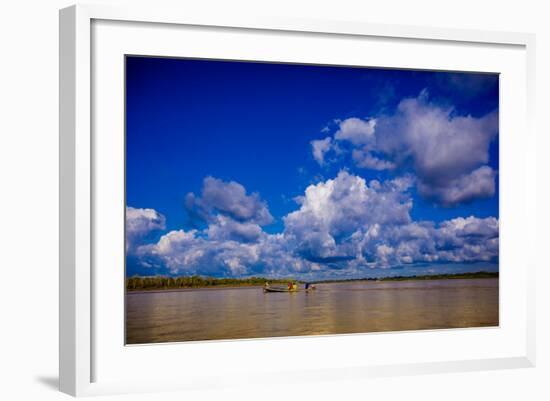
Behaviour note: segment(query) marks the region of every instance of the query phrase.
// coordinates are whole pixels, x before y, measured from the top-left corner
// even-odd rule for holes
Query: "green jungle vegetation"
[[[238,278],[223,278],[205,277],[194,275],[192,276],[169,277],[167,276],[145,276],[147,277],[135,276],[131,277],[126,280],[126,290],[131,291],[166,290],[192,288],[238,287],[241,286],[261,286],[268,282],[271,284],[282,284],[286,285],[289,281],[300,284],[304,281],[298,281],[291,278],[275,279],[260,277]],[[499,272],[478,271],[480,272],[427,275],[399,276],[392,276],[376,278],[365,278],[332,280],[312,281],[309,283],[330,283],[345,282],[368,281],[390,281],[423,280],[463,279],[499,278]]]
[[[130,291],[139,290],[137,291],[150,290],[164,290],[188,288],[199,288],[231,286],[263,286],[267,281],[271,284],[287,284],[289,281],[298,282],[292,279],[270,279],[262,277],[236,278],[223,278],[205,277],[195,275],[191,276],[172,277],[162,276],[145,277],[134,276],[126,280],[126,289]]]

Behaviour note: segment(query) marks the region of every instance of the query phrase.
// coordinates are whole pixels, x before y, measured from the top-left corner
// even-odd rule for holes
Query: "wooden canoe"
[[[264,292],[292,292],[305,291],[307,292],[315,290],[316,288],[315,286],[311,286],[307,289],[298,289],[300,288],[293,289],[289,289],[286,287],[273,287],[269,286],[271,287],[265,287],[263,288]]]
[[[296,292],[299,290],[297,289],[290,289],[283,287],[264,287],[264,292]]]

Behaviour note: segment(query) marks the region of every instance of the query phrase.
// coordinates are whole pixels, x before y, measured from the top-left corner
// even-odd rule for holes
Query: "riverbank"
[[[178,292],[203,291],[212,291],[226,289],[234,289],[255,290],[262,289],[264,285],[216,285],[218,286],[194,287],[170,288],[159,288],[143,289],[127,290],[127,294],[153,293],[161,293]]]
[[[139,292],[157,292],[178,291],[200,289],[246,288],[258,288],[263,286],[267,281],[271,284],[285,285],[290,281],[303,285],[303,281],[288,279],[272,279],[261,277],[254,277],[242,279],[232,278],[204,278],[199,276],[181,277],[139,277],[135,276],[126,280],[126,288],[128,292],[136,293]],[[374,282],[428,280],[472,279],[499,278],[499,272],[493,272],[479,271],[481,272],[447,274],[431,275],[403,276],[379,277],[333,280],[311,281],[312,284],[334,283],[357,282]]]
[[[274,284],[285,285],[290,281],[300,283],[292,278],[283,278],[273,279],[262,277],[234,278],[219,278],[195,276],[168,277],[164,276],[153,276],[146,277],[134,276],[126,280],[126,288],[129,292],[136,291],[158,291],[187,289],[204,288],[221,288],[244,287],[255,287],[262,286],[267,282]]]

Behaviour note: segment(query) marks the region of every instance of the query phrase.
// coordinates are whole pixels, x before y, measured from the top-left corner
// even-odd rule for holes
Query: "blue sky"
[[[377,276],[437,271],[498,270],[498,75],[490,75],[305,65],[138,57],[128,57],[126,66],[127,228],[127,274],[149,274],[233,276],[259,275],[312,278]]]

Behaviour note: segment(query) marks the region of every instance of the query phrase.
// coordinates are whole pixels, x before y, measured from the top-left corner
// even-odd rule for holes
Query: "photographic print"
[[[126,223],[125,232],[126,344],[134,344],[483,327],[499,326],[499,74],[263,62],[127,56],[125,69]]]

